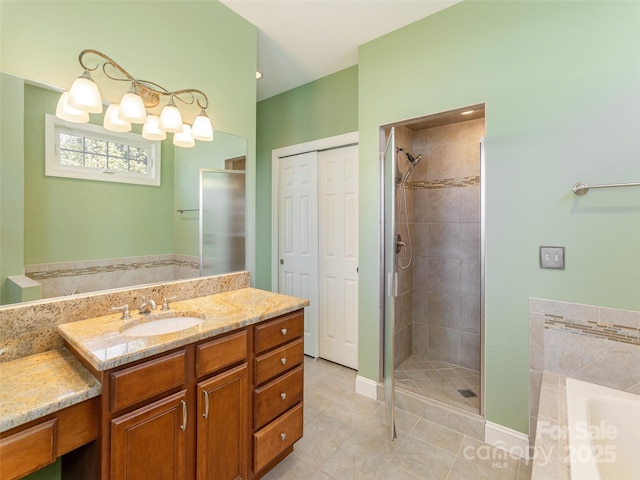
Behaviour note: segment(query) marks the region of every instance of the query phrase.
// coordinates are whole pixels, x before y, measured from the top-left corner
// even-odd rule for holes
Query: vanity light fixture
[[[109,57],[96,50],[86,49],[79,54],[79,62],[84,71],[74,82],[68,91],[63,92],[58,102],[56,114],[59,118],[76,123],[85,123],[89,121],[89,113],[102,113],[103,103],[98,87],[91,74],[100,68],[108,80],[130,83],[130,88],[118,103],[111,103],[106,112],[103,125],[108,130],[120,132],[130,131],[132,123],[143,124],[142,137],[151,140],[165,140],[167,132],[174,133],[173,145],[184,147],[194,146],[195,140],[206,141],[213,141],[213,127],[206,111],[209,105],[208,97],[199,89],[188,89],[169,91],[154,82],[136,79]],[[196,106],[200,111],[195,118],[192,126],[183,122],[183,114],[176,104],[176,100],[186,109],[190,105]],[[99,57],[98,63],[91,67],[85,63],[84,56]]]

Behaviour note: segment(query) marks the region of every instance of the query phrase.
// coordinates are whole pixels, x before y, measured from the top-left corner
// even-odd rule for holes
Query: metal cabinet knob
[[[282,365],[286,365],[287,361],[287,359],[288,358],[285,357],[281,358],[281,361]]]
[[[283,328],[282,327],[281,332],[283,336],[287,335],[288,331],[287,328]]]
[[[284,441],[286,440],[286,433],[281,433],[280,436],[281,440]]]
[[[284,392],[280,394],[281,399],[284,400],[287,398],[287,394]]]

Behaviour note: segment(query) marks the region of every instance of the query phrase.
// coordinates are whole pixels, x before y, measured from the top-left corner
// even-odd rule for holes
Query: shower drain
[[[476,397],[478,396],[470,389],[458,389],[460,390],[456,390],[465,398],[469,398]]]

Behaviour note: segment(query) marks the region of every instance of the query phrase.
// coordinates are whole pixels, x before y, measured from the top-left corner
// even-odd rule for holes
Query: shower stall
[[[481,414],[481,349],[483,293],[482,151],[485,126],[483,104],[387,126],[383,129],[387,146],[384,158],[384,214],[385,310],[383,370],[388,407],[393,407],[393,388],[403,389],[472,413]]]

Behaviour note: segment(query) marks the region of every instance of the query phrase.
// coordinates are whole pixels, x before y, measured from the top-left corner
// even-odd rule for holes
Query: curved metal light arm
[[[146,107],[154,107],[158,105],[160,96],[172,96],[177,99],[186,104],[192,104],[195,102],[199,108],[204,109],[208,108],[209,104],[208,98],[205,93],[197,89],[184,89],[176,91],[169,91],[156,83],[144,80],[138,80],[131,75],[115,61],[103,53],[93,49],[85,49],[79,55],[79,64],[86,70],[91,72],[97,70],[100,66],[100,62],[94,67],[90,67],[85,64],[83,57],[90,54],[97,56],[103,59],[102,68],[103,72],[109,79],[117,81],[127,81],[132,82],[135,90],[142,98]],[[111,74],[107,70],[107,66],[119,72],[124,78],[119,78]],[[187,98],[182,98],[182,96],[187,96]]]

